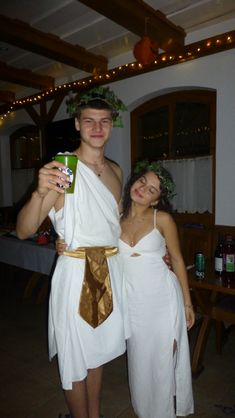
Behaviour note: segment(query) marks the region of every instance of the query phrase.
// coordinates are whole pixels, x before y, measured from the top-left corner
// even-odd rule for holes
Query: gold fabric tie
[[[113,309],[112,291],[108,266],[107,257],[115,255],[118,253],[117,247],[80,247],[73,251],[64,251],[64,255],[77,258],[85,259],[85,270],[79,305],[79,313],[82,318],[94,328],[104,322],[111,313]]]

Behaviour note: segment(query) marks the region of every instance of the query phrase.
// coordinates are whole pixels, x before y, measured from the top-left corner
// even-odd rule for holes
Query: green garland
[[[112,108],[113,114],[113,127],[123,127],[122,119],[119,112],[126,111],[127,107],[124,104],[114,93],[109,87],[98,86],[84,92],[76,94],[75,96],[70,99],[66,101],[67,111],[71,117],[76,117],[79,106],[85,105],[89,103],[89,101],[95,100],[99,99],[105,102]]]
[[[166,190],[168,199],[172,199],[176,194],[174,192],[175,188],[175,184],[170,173],[163,167],[160,161],[154,161],[150,162],[147,160],[142,160],[144,161],[139,161],[136,165],[134,169],[134,174],[139,174],[143,172],[153,171],[159,178],[162,188]]]

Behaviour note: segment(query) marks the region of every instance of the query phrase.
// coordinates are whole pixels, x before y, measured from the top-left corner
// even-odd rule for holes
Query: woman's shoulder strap
[[[156,228],[156,220],[157,214],[157,210],[158,209],[154,208],[154,228]]]

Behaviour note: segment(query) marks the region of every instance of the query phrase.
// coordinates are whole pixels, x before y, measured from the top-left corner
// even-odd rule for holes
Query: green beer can
[[[203,253],[201,252],[199,252],[195,254],[195,265],[196,277],[199,279],[203,279],[205,275],[205,257]]]
[[[59,168],[59,170],[63,171],[69,178],[69,187],[64,191],[69,194],[74,193],[74,190],[76,174],[76,170],[77,166],[78,158],[76,155],[68,153],[57,153],[59,154],[55,155],[54,160],[63,163],[66,167],[63,169]],[[57,186],[61,187],[58,183]]]

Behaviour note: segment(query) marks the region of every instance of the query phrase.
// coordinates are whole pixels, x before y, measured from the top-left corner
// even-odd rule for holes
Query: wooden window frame
[[[39,128],[35,125],[27,125],[18,129],[11,134],[10,138],[10,142],[11,164],[11,168],[15,170],[38,168],[41,167],[42,163],[42,148],[40,132]],[[17,142],[20,137],[25,137],[27,138],[29,136],[37,136],[39,139],[39,151],[38,160],[33,160],[32,161],[31,156],[29,151],[26,152],[29,157],[26,163],[22,162],[22,164],[20,164],[20,167],[16,167],[17,153],[15,146],[16,140]]]
[[[195,223],[200,223],[209,226],[214,225],[215,217],[215,164],[216,142],[216,91],[207,89],[192,89],[190,90],[180,90],[160,96],[154,98],[142,104],[131,112],[131,163],[134,164],[138,157],[137,147],[138,129],[138,118],[142,116],[146,113],[150,112],[157,108],[165,106],[169,107],[169,120],[168,124],[169,140],[169,155],[166,159],[193,158],[199,157],[201,155],[190,155],[177,157],[170,154],[174,125],[174,113],[177,102],[188,102],[210,104],[210,154],[212,158],[212,213],[202,213],[204,214],[197,213],[193,214],[187,213],[180,213],[174,214],[174,217],[179,224],[188,222]]]

